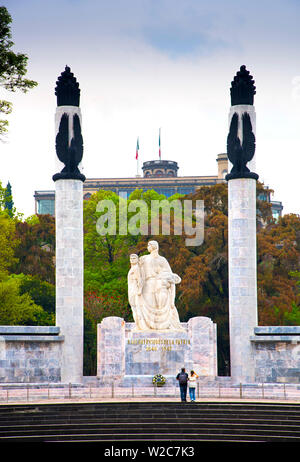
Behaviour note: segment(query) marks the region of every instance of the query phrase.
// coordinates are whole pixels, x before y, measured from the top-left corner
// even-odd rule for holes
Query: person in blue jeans
[[[189,393],[191,402],[195,402],[195,394],[196,384],[196,380],[198,377],[198,375],[192,370],[190,374],[189,381]]]
[[[186,402],[187,389],[187,385],[188,381],[189,380],[188,375],[185,371],[185,368],[182,368],[180,373],[178,374],[177,374],[176,378],[179,382],[180,390],[181,401],[184,402]]]

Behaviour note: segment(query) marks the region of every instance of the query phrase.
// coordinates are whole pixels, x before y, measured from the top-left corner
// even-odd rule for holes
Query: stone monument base
[[[177,374],[184,366],[187,372],[194,370],[199,376],[214,379],[217,375],[216,325],[207,317],[193,317],[186,323],[181,323],[182,331],[155,331],[151,330],[140,332],[135,330],[135,323],[126,323],[122,318],[114,317],[106,317],[98,326],[98,346],[97,377],[102,383],[116,381],[121,386],[147,386],[151,385],[153,376],[157,374],[163,375],[167,380],[166,385],[174,385]]]
[[[0,326],[0,383],[12,383],[16,384],[33,383],[60,383],[61,379],[62,347],[64,342],[64,338],[60,333],[60,328],[55,326]]]

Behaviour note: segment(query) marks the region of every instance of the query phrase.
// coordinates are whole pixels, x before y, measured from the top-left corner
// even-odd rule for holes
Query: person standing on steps
[[[196,384],[196,380],[198,377],[198,375],[192,370],[189,377],[189,393],[191,402],[195,402],[195,394]]]
[[[184,402],[186,402],[187,387],[188,381],[189,380],[188,375],[185,371],[185,368],[182,368],[180,373],[177,374],[176,378],[179,382],[180,390],[181,401]]]

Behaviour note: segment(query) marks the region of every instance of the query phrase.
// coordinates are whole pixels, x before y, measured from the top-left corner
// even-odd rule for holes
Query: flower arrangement
[[[159,386],[163,386],[165,384],[166,380],[166,378],[160,374],[156,374],[153,378],[152,381],[153,385]]]

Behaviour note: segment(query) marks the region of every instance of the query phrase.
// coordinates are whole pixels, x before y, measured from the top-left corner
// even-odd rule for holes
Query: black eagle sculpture
[[[65,112],[61,118],[58,132],[56,138],[56,151],[58,159],[66,165],[61,172],[54,175],[53,180],[55,181],[59,179],[78,179],[85,182],[85,177],[79,170],[78,166],[82,159],[83,155],[83,141],[79,116],[77,114],[73,115],[73,136],[69,145],[69,115]]]
[[[255,148],[255,136],[252,130],[251,120],[249,115],[246,111],[242,116],[243,141],[242,144],[238,135],[238,127],[239,117],[237,113],[234,113],[231,120],[229,132],[227,138],[227,152],[228,158],[233,165],[231,172],[226,175],[225,179],[227,180],[238,178],[249,178],[258,179],[258,175],[250,171],[246,164],[254,158]]]

